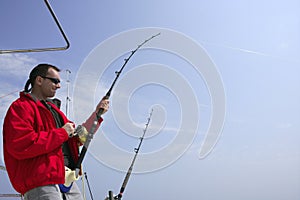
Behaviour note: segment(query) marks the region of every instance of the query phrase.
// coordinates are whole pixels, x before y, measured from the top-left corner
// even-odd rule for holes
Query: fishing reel
[[[84,126],[80,125],[78,125],[75,130],[75,135],[78,135],[80,141],[83,145],[85,143],[88,135],[89,134],[87,130]]]

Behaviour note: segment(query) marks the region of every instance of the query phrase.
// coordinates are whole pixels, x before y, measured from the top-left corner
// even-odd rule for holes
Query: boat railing
[[[23,200],[24,199],[22,195],[20,194],[0,194],[0,199],[5,198],[3,199],[12,198],[19,199]],[[5,166],[0,165],[0,170],[6,171],[6,170]]]

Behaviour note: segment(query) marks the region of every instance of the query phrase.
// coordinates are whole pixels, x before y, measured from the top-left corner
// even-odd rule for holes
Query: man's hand
[[[105,98],[103,98],[99,103],[96,108],[96,112],[98,112],[101,107],[103,109],[103,113],[102,114],[106,113],[108,111],[109,107],[109,100]]]
[[[61,128],[64,128],[68,134],[69,137],[73,137],[74,135],[74,130],[75,132],[74,125],[75,124],[68,122]]]

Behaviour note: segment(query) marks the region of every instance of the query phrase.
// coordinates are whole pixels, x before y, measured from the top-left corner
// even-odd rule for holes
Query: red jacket
[[[65,179],[64,177],[65,173],[63,153],[62,152],[62,145],[67,139],[75,162],[78,160],[78,146],[80,145],[77,136],[69,139],[64,128],[57,128],[53,117],[51,113],[40,101],[36,101],[28,94],[21,92],[20,94],[20,98],[13,102],[9,108],[5,117],[3,127],[3,137],[4,159],[7,171],[12,185],[17,192],[23,194],[36,187],[52,184],[63,184]],[[64,122],[65,123],[69,121],[65,115],[53,104],[50,105],[60,114]]]

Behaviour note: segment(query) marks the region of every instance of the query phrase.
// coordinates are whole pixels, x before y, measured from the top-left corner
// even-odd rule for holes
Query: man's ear
[[[35,80],[35,84],[39,85],[39,87],[42,83],[43,79],[41,76],[37,76]]]

